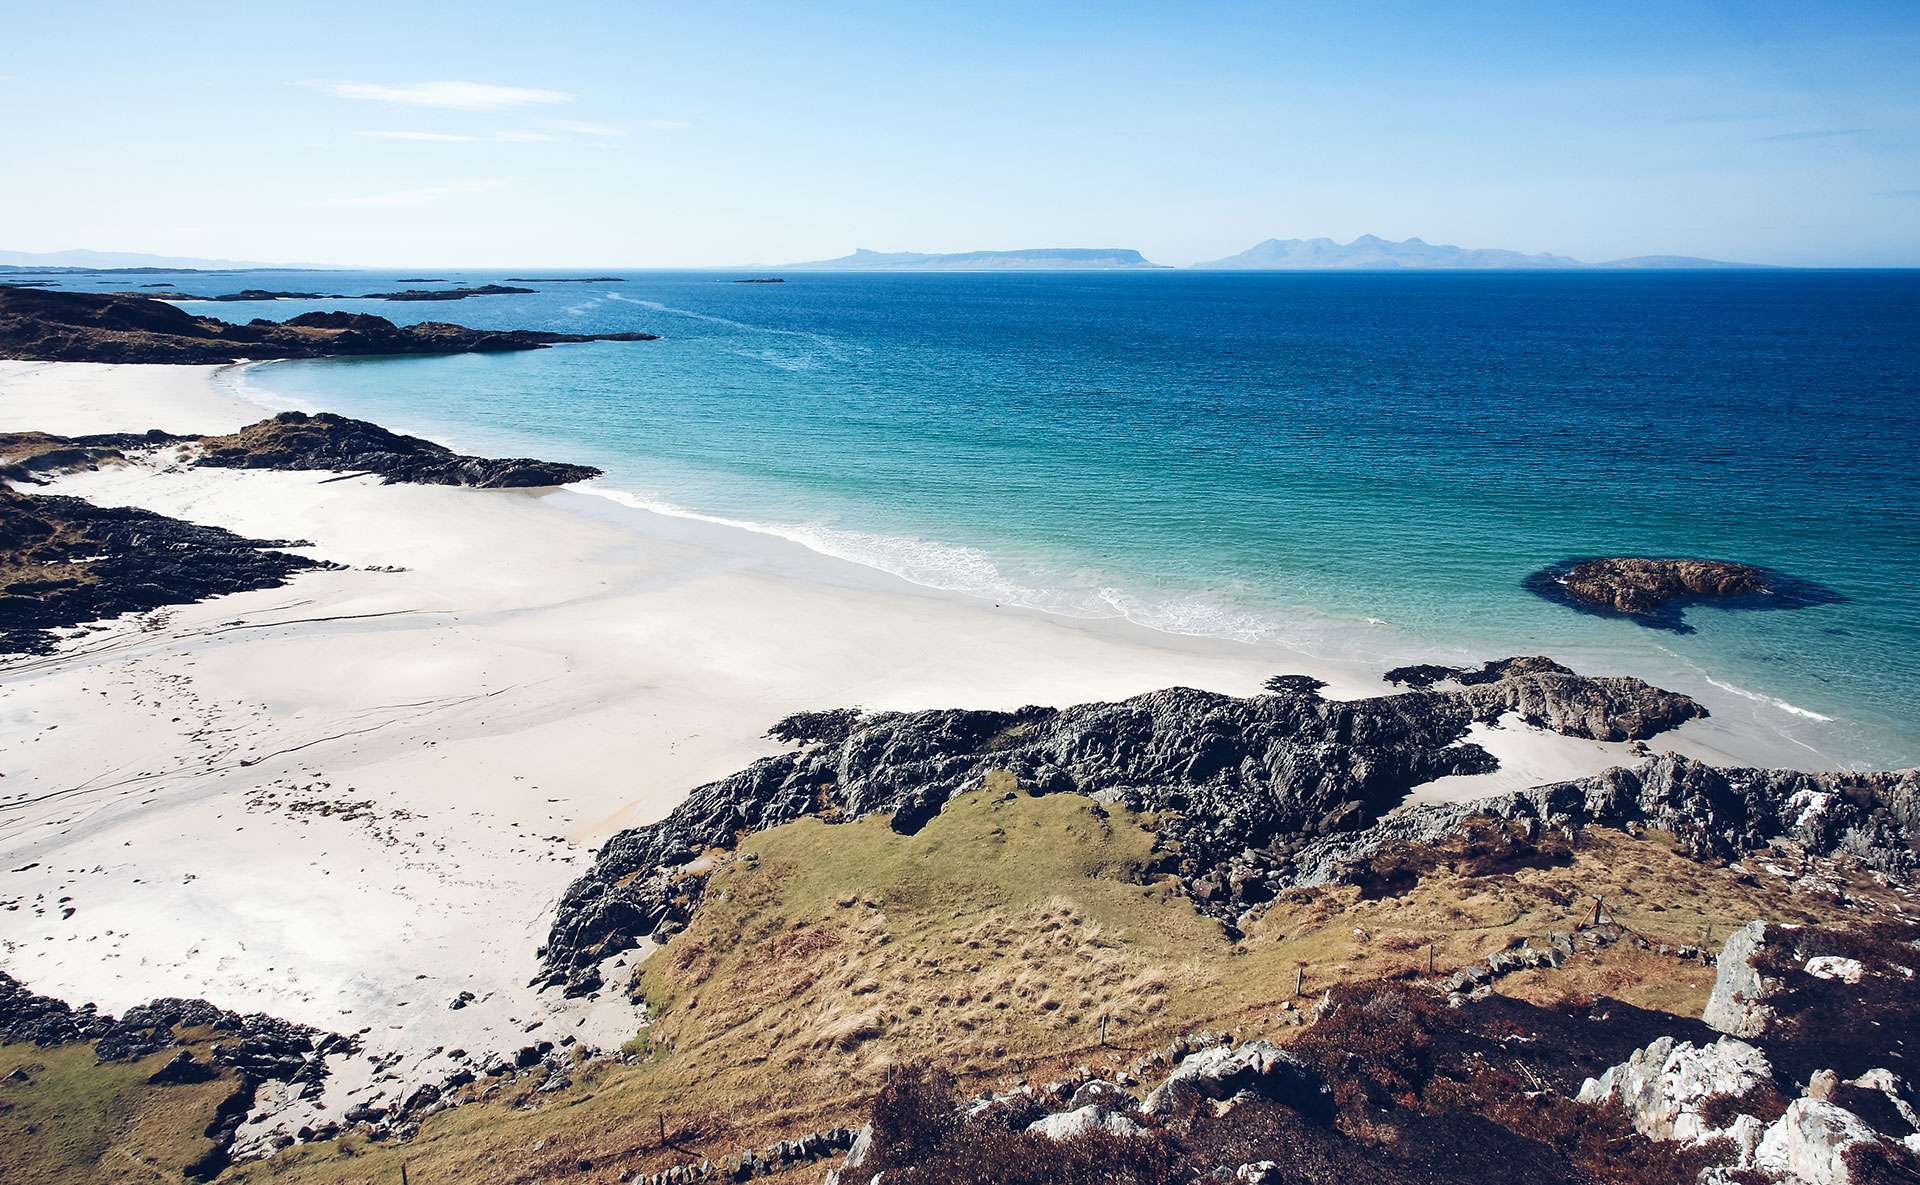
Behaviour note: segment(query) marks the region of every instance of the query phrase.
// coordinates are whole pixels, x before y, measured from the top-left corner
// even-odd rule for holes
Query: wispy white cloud
[[[320,200],[315,204],[328,207],[392,207],[426,205],[446,198],[500,189],[510,184],[502,180],[486,180],[440,186],[394,191],[378,194]]]
[[[625,137],[631,134],[626,129],[588,122],[574,121],[561,121],[556,125],[565,130],[580,135],[599,137]]]
[[[386,84],[344,81],[326,84],[326,90],[339,97],[408,105],[472,111],[491,111],[529,105],[568,102],[571,96],[557,91],[459,81],[445,80],[402,84]]]
[[[366,130],[355,132],[356,135],[373,138],[410,141],[447,142],[477,142],[478,137],[462,135],[415,131],[393,130]]]
[[[500,130],[493,133],[493,138],[500,141],[515,142],[555,142],[561,138],[549,134],[522,130]]]

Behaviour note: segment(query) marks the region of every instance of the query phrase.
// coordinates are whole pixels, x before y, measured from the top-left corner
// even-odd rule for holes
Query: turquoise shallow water
[[[320,306],[482,326],[658,332],[661,342],[578,346],[520,355],[279,363],[240,371],[241,390],[268,405],[331,408],[473,449],[590,462],[608,471],[598,486],[637,504],[745,523],[932,585],[1079,616],[1119,616],[1174,632],[1283,642],[1322,656],[1375,662],[1544,652],[1686,688],[1706,688],[1825,761],[1878,766],[1919,763],[1920,495],[1912,454],[1920,423],[1920,272],[1221,275],[1180,273],[786,274],[786,284],[738,285],[730,273],[634,273],[621,283],[530,284],[538,293],[437,304],[330,302]],[[1758,563],[1836,590],[1843,602],[1779,613],[1690,608],[1688,635],[1575,613],[1524,591],[1521,580],[1544,563],[1593,554],[1702,555]],[[206,293],[252,287],[361,292],[392,288],[399,272],[157,278]],[[308,304],[189,305],[228,319],[290,316]],[[452,282],[501,281],[501,274],[433,272]]]

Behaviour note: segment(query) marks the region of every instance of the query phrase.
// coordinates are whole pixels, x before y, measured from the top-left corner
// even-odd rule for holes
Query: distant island
[[[489,284],[481,286],[433,290],[415,289],[384,293],[348,294],[250,289],[215,295],[198,295],[183,293],[152,294],[153,298],[176,302],[216,302],[239,303],[276,300],[380,300],[406,302],[458,300],[478,296],[534,293],[534,289]],[[150,295],[145,293],[121,293],[120,295]]]
[[[1528,254],[1502,249],[1466,249],[1451,245],[1429,244],[1416,237],[1398,243],[1368,234],[1343,245],[1329,239],[1269,239],[1238,254],[1191,266],[1201,270],[1494,270],[1505,269],[1552,270],[1600,269],[1627,270],[1743,269],[1765,266],[1682,256],[1642,256],[1592,263],[1553,254]]]
[[[225,364],[244,357],[251,360],[366,355],[494,353],[545,348],[554,344],[599,341],[651,341],[657,336],[644,333],[571,334],[524,330],[478,330],[440,321],[401,326],[378,316],[340,312],[309,312],[278,323],[259,318],[240,325],[190,314],[170,303],[144,295],[75,293],[0,285],[0,360],[104,362],[122,363]]]
[[[795,269],[874,269],[923,270],[946,269],[962,270],[983,269],[1147,269],[1164,267],[1146,260],[1136,249],[1049,248],[940,254],[905,252],[887,253],[861,249],[846,257],[786,265]]]

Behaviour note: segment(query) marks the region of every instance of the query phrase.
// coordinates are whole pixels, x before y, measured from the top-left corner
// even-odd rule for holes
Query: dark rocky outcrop
[[[1844,600],[1839,594],[1812,583],[1744,564],[1716,560],[1627,557],[1601,557],[1558,562],[1529,575],[1522,584],[1533,593],[1585,612],[1624,616],[1649,626],[1688,633],[1681,614],[1686,605],[1709,602],[1735,608],[1782,609],[1834,603]]]
[[[1527,836],[1594,825],[1614,827],[1639,824],[1672,832],[1695,857],[1729,859],[1778,839],[1792,840],[1812,855],[1848,855],[1889,874],[1910,879],[1920,867],[1920,770],[1862,773],[1720,768],[1670,752],[1631,768],[1614,768],[1589,778],[1543,786],[1466,803],[1433,805],[1405,810],[1361,830],[1314,839],[1292,855],[1282,874],[1288,885],[1359,883],[1377,875],[1406,847],[1442,843],[1480,820],[1511,821]]]
[[[46,478],[60,474],[92,469],[126,460],[123,450],[139,447],[155,447],[185,439],[157,430],[143,434],[107,434],[67,438],[39,432],[0,433],[0,482],[35,485],[44,484]]]
[[[161,300],[136,295],[76,293],[0,285],[0,359],[137,363],[210,364],[246,359],[310,358],[343,355],[390,355],[500,352],[535,349],[569,342],[654,340],[654,335],[639,333],[584,335],[522,330],[506,331],[477,330],[438,321],[402,327],[378,316],[346,313],[311,313],[280,323],[257,319],[243,326],[191,314]]]
[[[813,815],[835,822],[886,813],[897,831],[914,833],[955,794],[982,787],[994,770],[1028,793],[1075,792],[1157,815],[1166,871],[1180,875],[1201,910],[1228,923],[1272,894],[1293,849],[1314,837],[1359,830],[1399,804],[1413,786],[1445,775],[1490,772],[1497,763],[1481,747],[1461,742],[1470,723],[1515,711],[1567,735],[1608,739],[1646,738],[1706,713],[1695,701],[1628,678],[1584,678],[1541,660],[1514,664],[1508,676],[1456,690],[1422,691],[1350,702],[1328,701],[1304,684],[1247,700],[1179,687],[1121,702],[1003,712],[954,710],[880,714],[811,713],[776,724],[772,734],[803,742],[801,750],[761,760],[729,778],[698,788],[664,820],[614,836],[561,901],[545,952],[547,982],[580,994],[600,986],[593,965],[648,934],[672,932],[690,914],[702,881],[682,868],[709,849],[732,847],[742,835]]]
[[[293,573],[332,565],[277,549],[305,545],[283,540],[256,540],[136,508],[102,507],[71,497],[27,495],[0,484],[0,652],[44,652],[54,641],[48,630],[239,591],[280,586]]]
[[[209,1049],[211,1065],[234,1069],[256,1081],[274,1080],[304,1085],[316,1095],[328,1072],[324,1059],[327,1054],[357,1050],[355,1040],[260,1013],[240,1014],[199,999],[162,998],[128,1009],[120,1018],[97,1012],[90,1003],[77,1011],[61,1000],[36,994],[4,972],[0,972],[0,1041],[49,1047],[79,1041],[92,1041],[100,1061],[133,1061],[176,1045],[179,1030],[205,1029],[222,1038]],[[204,1072],[182,1066],[163,1068],[171,1080],[186,1081]]]
[[[389,431],[372,423],[328,413],[285,412],[228,436],[203,438],[196,464],[220,467],[377,473],[389,483],[403,482],[497,488],[548,487],[589,479],[601,473],[597,468],[520,458],[490,459],[458,454],[438,443]]]

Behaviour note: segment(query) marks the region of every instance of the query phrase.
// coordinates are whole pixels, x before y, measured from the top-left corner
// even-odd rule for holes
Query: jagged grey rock
[[[1762,977],[1752,965],[1753,956],[1765,943],[1765,922],[1756,920],[1733,931],[1726,940],[1718,960],[1715,984],[1702,1015],[1703,1021],[1716,1030],[1738,1037],[1754,1037],[1763,1033],[1773,1013],[1761,1002],[1764,991]]]
[[[1705,1124],[1697,1113],[1702,1102],[1715,1095],[1741,1096],[1774,1082],[1772,1067],[1765,1055],[1753,1046],[1727,1036],[1704,1048],[1662,1036],[1596,1078],[1586,1078],[1577,1100],[1590,1105],[1616,1101],[1626,1109],[1636,1130],[1649,1138],[1698,1142],[1724,1133]]]

